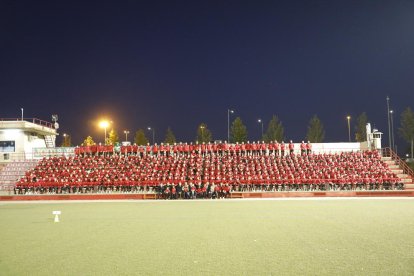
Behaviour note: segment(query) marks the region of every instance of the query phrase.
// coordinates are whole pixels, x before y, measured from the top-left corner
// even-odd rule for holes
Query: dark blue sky
[[[99,141],[104,132],[97,128],[97,120],[105,115],[112,120],[120,135],[123,129],[135,130],[149,126],[155,127],[158,142],[164,138],[165,129],[170,125],[179,140],[194,140],[198,123],[205,122],[213,133],[213,139],[225,139],[227,132],[227,108],[234,108],[247,126],[250,139],[258,139],[260,130],[256,118],[264,118],[266,125],[273,113],[282,120],[287,138],[299,141],[305,136],[310,117],[316,113],[325,125],[327,141],[347,141],[347,126],[345,117],[348,113],[354,118],[361,112],[367,112],[370,121],[383,131],[387,132],[386,95],[390,95],[392,108],[397,111],[396,128],[399,124],[399,115],[406,106],[414,107],[414,1],[141,1],[109,1],[90,3],[70,1],[0,1],[0,80],[1,102],[0,117],[20,117],[20,106],[25,108],[25,116],[50,120],[50,114],[56,113],[60,116],[61,132],[71,133],[74,144],[79,144],[88,133]]]

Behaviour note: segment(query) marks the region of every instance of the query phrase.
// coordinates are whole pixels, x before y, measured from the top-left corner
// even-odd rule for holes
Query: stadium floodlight
[[[106,146],[107,131],[108,125],[109,127],[109,122],[105,120],[104,120],[100,122],[99,125],[100,127],[104,129],[104,143]]]

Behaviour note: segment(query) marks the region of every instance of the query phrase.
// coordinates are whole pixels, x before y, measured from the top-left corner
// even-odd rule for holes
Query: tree
[[[279,142],[284,140],[284,129],[281,121],[279,121],[278,117],[274,115],[273,115],[268,125],[268,127],[264,135],[263,136],[265,142],[275,141],[275,140],[279,141]]]
[[[202,123],[198,126],[197,131],[197,136],[196,141],[200,142],[198,143],[203,143],[203,142],[207,143],[211,141],[212,141],[212,134],[210,130],[208,129],[206,124],[204,123]]]
[[[63,134],[63,140],[61,146],[62,147],[71,147],[71,136],[67,134]]]
[[[145,131],[142,129],[138,129],[138,130],[135,135],[135,139],[134,140],[135,144],[140,145],[145,145],[149,142],[146,136],[145,135]]]
[[[248,134],[246,126],[243,123],[240,117],[237,117],[233,122],[231,126],[230,133],[230,139],[232,143],[239,142],[246,142],[247,140],[247,134]]]
[[[92,146],[96,144],[91,136],[87,136],[83,143],[82,142],[82,146]]]
[[[309,122],[307,134],[306,136],[308,141],[309,140],[312,143],[319,143],[323,142],[325,135],[325,133],[323,125],[317,115],[314,115]]]
[[[355,128],[355,138],[357,142],[362,142],[367,141],[367,139],[366,126],[368,122],[368,118],[365,112],[363,112],[358,116],[356,121],[357,121]]]
[[[169,145],[176,143],[176,139],[175,136],[170,127],[168,127],[166,133],[164,143],[167,144],[171,144]]]
[[[411,143],[411,158],[413,158],[414,130],[414,113],[411,109],[411,108],[408,107],[402,112],[401,116],[401,120],[400,122],[401,126],[399,129],[399,133],[402,138],[408,143]]]
[[[114,129],[110,129],[112,130],[109,133],[109,137],[108,137],[106,142],[108,142],[105,144],[110,145],[114,145],[119,142],[119,137],[117,133]]]

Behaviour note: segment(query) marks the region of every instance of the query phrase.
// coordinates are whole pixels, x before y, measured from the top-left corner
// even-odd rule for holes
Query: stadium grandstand
[[[235,143],[196,143],[156,144],[143,146],[131,145],[116,147],[109,145],[99,145],[70,148],[58,148],[47,143],[47,136],[56,137],[57,125],[37,120],[27,121],[1,121],[0,138],[2,143],[9,147],[2,147],[3,157],[0,174],[0,188],[3,194],[25,195],[74,194],[140,194],[153,195],[149,198],[181,199],[242,197],[246,194],[275,194],[283,192],[325,192],[414,190],[413,173],[397,155],[388,148],[381,148],[381,133],[375,130],[371,132],[368,125],[367,143],[287,143],[274,141],[270,143],[259,142]]]

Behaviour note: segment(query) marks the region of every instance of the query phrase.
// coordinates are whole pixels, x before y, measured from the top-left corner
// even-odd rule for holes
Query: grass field
[[[201,274],[228,275],[301,275],[305,274],[322,275],[414,275],[414,199],[340,199],[336,200],[282,200],[262,201],[258,200],[192,201],[52,203],[0,203],[0,275],[123,275],[174,274],[197,275]],[[53,223],[52,210],[62,210],[61,223]]]

